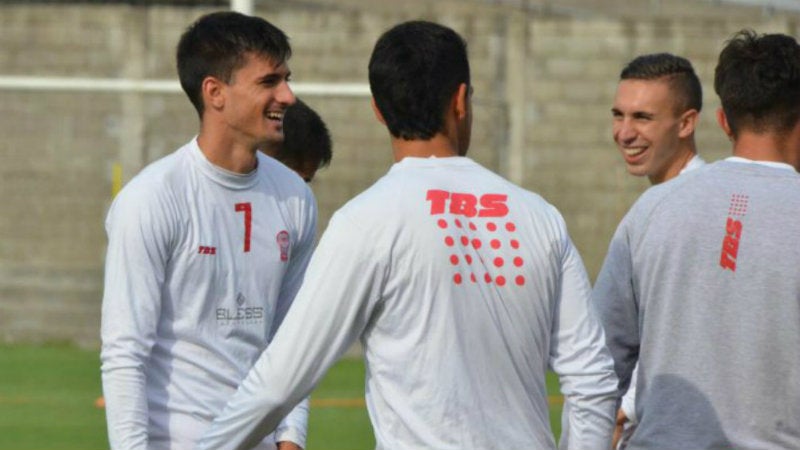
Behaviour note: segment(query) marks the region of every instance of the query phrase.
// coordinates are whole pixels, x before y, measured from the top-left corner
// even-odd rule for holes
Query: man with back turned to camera
[[[716,114],[721,128],[733,143],[733,156],[703,167],[646,191],[627,214],[614,235],[594,290],[594,304],[600,315],[623,389],[638,359],[637,408],[639,423],[627,448],[632,449],[800,448],[800,328],[800,293],[798,227],[800,220],[800,76],[800,46],[794,38],[780,34],[758,35],[751,31],[741,31],[728,41],[720,54],[715,73],[715,89],[723,105]]]
[[[201,17],[183,33],[176,52],[180,82],[200,116],[200,134],[174,153],[146,167],[118,194],[107,216],[108,247],[102,315],[102,374],[110,444],[113,449],[191,449],[209,426],[273,336],[295,296],[311,254],[316,230],[316,203],[307,185],[288,168],[256,150],[282,138],[282,116],[295,97],[288,85],[290,48],[285,33],[262,19],[222,11]],[[252,444],[257,449],[297,449],[305,445],[307,403],[301,401],[277,426],[274,433]]]
[[[558,211],[536,194],[521,189],[466,158],[472,130],[472,89],[465,41],[452,29],[429,22],[416,21],[399,24],[380,36],[369,62],[369,78],[376,117],[388,128],[395,161],[388,174],[336,212],[323,235],[296,300],[273,341],[204,438],[200,449],[246,448],[276,427],[283,415],[308,394],[332,364],[359,338],[363,345],[367,370],[367,404],[379,449],[555,449],[555,442],[550,428],[545,376],[549,366],[558,374],[569,411],[559,447],[577,450],[607,450],[611,437],[617,382],[601,328],[589,307],[590,288],[586,272]]]

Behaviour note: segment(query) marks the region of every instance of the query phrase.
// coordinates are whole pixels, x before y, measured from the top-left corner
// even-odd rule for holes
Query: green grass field
[[[0,449],[19,450],[99,450],[108,448],[103,409],[96,407],[93,402],[101,395],[98,353],[60,345],[40,346],[14,346],[0,345]],[[307,446],[309,450],[353,450],[374,448],[374,438],[363,401],[364,383],[364,365],[359,359],[345,359],[336,364],[313,394]],[[557,434],[560,428],[561,398],[555,397],[551,407],[551,422]],[[548,389],[551,395],[557,395],[559,386],[554,376],[548,376]]]

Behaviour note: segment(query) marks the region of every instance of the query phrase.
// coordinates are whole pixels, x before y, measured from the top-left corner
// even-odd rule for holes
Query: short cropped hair
[[[424,21],[410,21],[398,25],[385,32],[376,42],[369,64],[369,83],[374,100],[392,136],[408,140],[427,140],[444,129],[444,112],[452,96],[463,82],[469,86],[470,80],[470,71],[465,41],[452,29],[435,23]]]
[[[305,167],[306,163],[313,162],[316,168],[326,167],[332,159],[332,142],[328,128],[320,116],[303,101],[297,99],[295,103],[288,108],[284,114],[283,123],[284,140],[274,157],[289,166]]]
[[[735,138],[743,127],[758,132],[770,131],[781,133],[788,131],[800,120],[800,47],[794,38],[783,34],[767,34],[759,35],[751,30],[740,30],[728,41],[720,54],[715,73],[715,90],[719,96],[731,130]]]
[[[291,48],[287,37],[283,31],[261,18],[228,11],[207,14],[201,17],[188,27],[181,37],[176,51],[177,69],[181,85],[201,118],[204,108],[201,89],[203,80],[209,75],[229,83],[235,70],[243,66],[249,53],[268,57],[277,64],[285,62],[291,55]]]
[[[694,109],[699,112],[702,108],[702,87],[690,61],[685,58],[668,53],[653,53],[639,56],[628,63],[621,72],[620,79],[663,80],[668,82],[671,90],[675,93],[680,101],[676,103],[677,112],[681,113],[690,109]]]

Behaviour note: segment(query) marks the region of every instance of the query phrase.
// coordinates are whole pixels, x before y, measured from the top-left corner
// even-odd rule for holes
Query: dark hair
[[[787,131],[795,125],[800,118],[800,47],[794,38],[781,34],[769,34],[759,35],[751,30],[742,30],[735,34],[721,51],[715,73],[715,90],[719,96],[731,130],[735,138],[742,127],[758,132],[770,130],[780,133]]]
[[[275,155],[276,159],[293,168],[295,164],[299,167],[304,167],[307,162],[314,162],[317,168],[327,166],[332,158],[332,141],[327,126],[317,113],[305,103],[298,99],[295,104],[291,105],[284,114],[283,123],[284,140]]]
[[[378,109],[382,115],[392,136],[408,140],[428,140],[444,128],[444,112],[452,96],[462,83],[470,84],[470,72],[465,41],[453,30],[441,25],[424,21],[411,21],[397,25],[383,34],[376,43],[369,62],[369,79],[371,91]]]
[[[216,12],[202,16],[186,29],[181,37],[176,51],[177,69],[181,85],[201,117],[204,111],[201,89],[203,80],[210,75],[229,84],[233,72],[244,65],[248,52],[269,57],[276,63],[284,63],[291,55],[291,48],[285,33],[262,18],[249,16],[234,12]]]
[[[676,93],[680,101],[676,106],[679,113],[692,109],[702,111],[702,87],[690,61],[685,58],[668,53],[643,54],[629,62],[623,69],[620,75],[621,80],[630,79],[653,80],[663,79],[668,82],[671,90]]]

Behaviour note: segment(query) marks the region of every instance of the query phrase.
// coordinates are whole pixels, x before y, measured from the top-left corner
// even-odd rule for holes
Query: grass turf
[[[98,352],[78,349],[64,345],[29,346],[25,345],[0,345],[0,449],[29,450],[99,450],[108,448],[104,411],[94,406],[94,402],[101,394]],[[309,420],[309,432],[307,446],[309,450],[353,450],[374,448],[374,438],[366,410],[363,404],[364,380],[364,365],[359,359],[343,359],[332,368],[312,395],[312,405]],[[556,397],[551,406],[551,422],[557,437],[560,429],[561,401]],[[558,381],[552,374],[548,374],[548,390],[553,396],[558,396]]]

